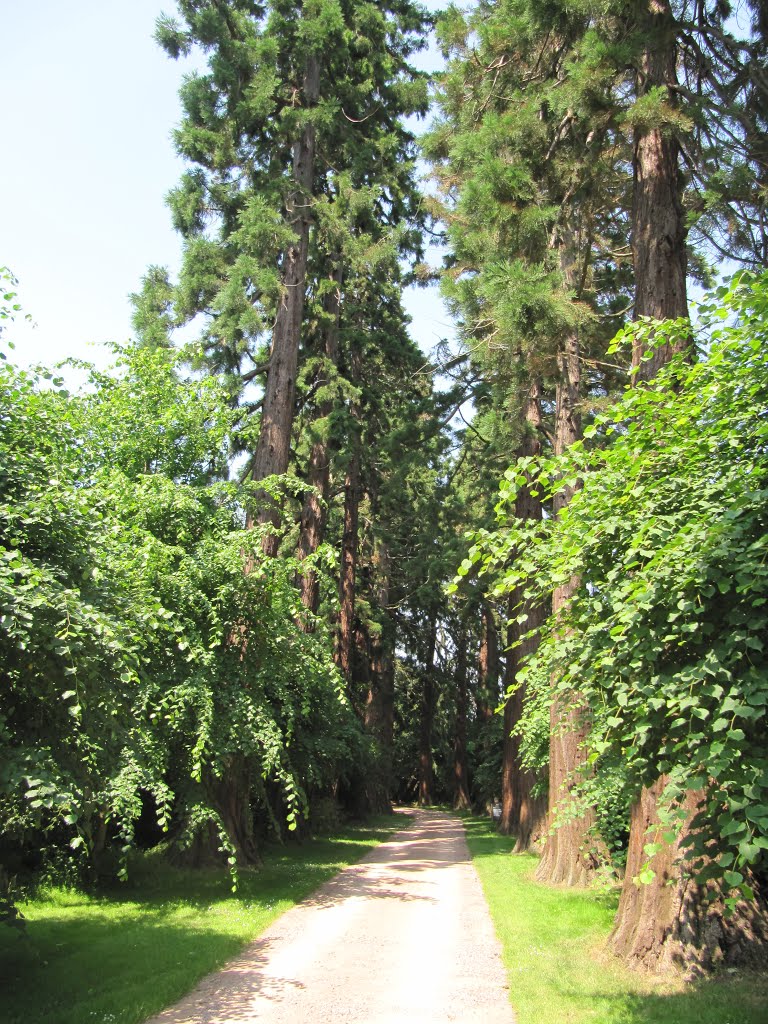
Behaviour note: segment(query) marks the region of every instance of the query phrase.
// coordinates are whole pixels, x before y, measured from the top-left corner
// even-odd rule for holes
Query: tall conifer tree
[[[471,316],[476,338],[505,349],[504,311],[520,303],[531,277],[506,278],[507,288],[492,290],[503,277],[491,252],[518,250],[531,267],[530,246],[524,251],[520,235],[500,234],[499,224],[530,224],[533,209],[553,226],[548,245],[550,270],[559,265],[561,286],[570,297],[583,269],[592,265],[597,311],[611,295],[627,291],[626,269],[632,272],[635,316],[678,317],[687,315],[686,282],[688,275],[704,274],[713,254],[758,265],[765,258],[765,63],[763,5],[751,4],[756,17],[752,32],[736,39],[730,4],[668,0],[620,0],[607,4],[534,4],[524,0],[478,3],[468,25],[454,10],[446,20],[446,38],[469,55],[446,78],[443,95],[452,119],[433,136],[432,151],[444,161],[446,189],[460,212],[453,234],[460,309]],[[628,877],[615,940],[622,955],[651,964],[680,953],[683,934],[694,946],[702,917],[696,895],[670,901],[661,860],[657,881],[639,898]],[[566,397],[590,362],[583,349],[584,325],[577,331],[581,352],[563,332],[557,354],[561,367],[558,389]],[[654,819],[657,786],[644,792],[632,833],[630,861],[638,871],[631,850],[643,851],[645,825]],[[631,358],[641,380],[650,381],[671,352],[660,348],[648,357],[638,350]],[[475,122],[488,141],[484,148],[503,159],[478,158],[470,131],[461,132],[462,120]],[[559,153],[570,156],[572,172],[561,191],[553,190],[552,167]],[[590,261],[582,263],[568,236],[586,226]],[[584,848],[570,845],[571,878],[581,877],[576,862]],[[556,131],[547,137],[526,114],[532,110]],[[500,166],[517,188],[499,196]],[[584,392],[561,408],[580,412]],[[515,141],[523,125],[527,127],[523,147]],[[482,93],[474,86],[479,78],[491,84]],[[539,202],[543,187],[550,207]]]
[[[635,69],[632,240],[636,283],[635,318],[648,316],[658,320],[686,319],[689,313],[686,286],[690,269],[687,246],[686,171],[690,182],[687,198],[696,216],[692,224],[706,247],[749,263],[759,262],[766,252],[764,170],[755,156],[766,149],[764,55],[762,8],[754,4],[756,19],[752,38],[737,40],[730,31],[728,4],[701,4],[694,7],[671,0],[644,0],[635,5],[633,28],[639,51]],[[700,805],[700,793],[688,792],[682,800],[683,828],[673,843],[663,842],[649,858],[645,846],[662,832],[660,810],[668,781],[660,765],[659,776],[641,791],[632,804],[627,869],[612,942],[613,949],[625,959],[652,968],[708,959],[717,944],[725,949],[740,945],[743,920],[734,923],[687,877],[682,855],[688,831]],[[690,348],[691,340],[681,331],[675,345],[656,346],[648,353],[637,343],[631,355],[637,383],[650,382],[675,352]],[[741,227],[726,227],[737,209],[740,213]],[[729,155],[724,158],[717,153],[726,138]],[[636,884],[641,872],[648,876],[644,885]],[[751,68],[740,63],[748,55],[753,61]]]
[[[238,401],[249,383],[263,381],[258,432],[248,423],[241,434],[254,481],[286,472],[289,464],[306,296],[311,281],[327,273],[328,246],[319,235],[341,193],[374,189],[377,216],[383,231],[417,215],[417,199],[413,179],[413,140],[401,118],[426,109],[425,78],[408,63],[411,55],[422,46],[428,17],[419,5],[406,0],[381,5],[362,0],[276,0],[262,4],[249,0],[180,0],[181,24],[165,16],[158,24],[158,40],[173,57],[199,46],[208,56],[207,72],[188,77],[181,92],[185,116],[176,134],[177,150],[194,165],[170,197],[175,225],[186,239],[176,304],[180,321],[205,317],[198,357],[215,371],[229,372]],[[257,515],[267,521],[274,516],[268,501]],[[403,247],[415,244],[414,235],[400,231]],[[275,537],[265,543],[270,554],[276,553]]]
[[[418,247],[418,197],[413,178],[414,142],[402,118],[426,110],[426,77],[410,66],[410,56],[423,46],[428,17],[419,4],[404,0],[381,4],[360,0],[178,0],[178,20],[163,15],[158,24],[157,39],[173,58],[197,48],[206,56],[206,70],[188,76],[181,90],[183,119],[175,135],[176,149],[192,165],[169,198],[174,224],[184,241],[182,269],[173,292],[175,323],[200,323],[199,342],[192,347],[198,365],[224,377],[241,412],[238,446],[248,456],[247,473],[256,483],[287,472],[295,446],[293,433],[302,353],[311,351],[316,330],[310,327],[319,305],[325,305],[325,344],[334,359],[330,325],[341,328],[345,309],[333,310],[333,296],[320,283],[346,274],[350,239],[359,228],[358,206],[375,210],[376,241],[404,254]],[[213,787],[222,806],[248,832],[249,796],[246,771],[233,762],[232,773]],[[275,523],[277,509],[264,492],[248,522]],[[139,303],[161,325],[157,280],[152,279]],[[267,531],[263,549],[270,555],[277,553],[278,537]]]
[[[590,16],[555,5],[540,8],[523,0],[478,3],[466,20],[453,8],[440,24],[446,51],[454,57],[441,84],[439,100],[443,113],[426,144],[442,186],[452,255],[445,289],[461,320],[466,341],[511,420],[509,457],[524,441],[535,445],[546,433],[556,450],[562,450],[580,437],[582,408],[591,382],[582,361],[601,352],[614,325],[600,314],[614,312],[623,291],[622,276],[607,259],[608,250],[626,243],[626,218],[615,215],[617,200],[629,187],[611,97],[612,71],[584,40]],[[576,713],[553,704],[550,770],[550,812],[553,819],[583,758],[583,732]],[[595,864],[586,853],[589,820],[572,820],[550,837],[540,872],[553,881],[584,881]],[[504,827],[510,828],[515,790],[525,781],[519,765],[506,764],[503,774]],[[532,389],[542,387],[549,418],[532,439],[525,412]],[[554,592],[553,614],[568,600],[574,580]],[[507,710],[507,726],[511,728],[514,702]],[[514,756],[514,745],[507,743],[507,757]]]

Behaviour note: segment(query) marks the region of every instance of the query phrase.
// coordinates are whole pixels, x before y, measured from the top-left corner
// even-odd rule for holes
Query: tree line
[[[500,827],[524,850],[540,849],[539,878],[577,886],[605,874],[625,878],[612,946],[629,962],[702,964],[755,951],[767,934],[760,887],[767,847],[764,622],[764,419],[766,72],[763,8],[657,0],[570,3],[484,0],[431,17],[417,2],[180,0],[176,15],[159,19],[156,39],[172,58],[200,49],[207,67],[185,79],[175,145],[189,167],[167,200],[184,248],[178,277],[151,266],[134,298],[135,344],[115,350],[117,366],[76,395],[3,364],[2,499],[3,799],[7,871],[30,863],[42,837],[56,859],[68,847],[95,865],[157,836],[146,819],[171,832],[175,857],[253,865],[267,836],[320,827],[338,814],[387,809],[393,798],[501,809]],[[409,334],[403,288],[439,280],[459,340],[424,355]],[[689,284],[710,285],[722,262],[745,271],[691,319]],[[435,27],[445,67],[431,79],[413,63]],[[437,234],[446,255],[440,268],[425,265],[425,240]],[[431,124],[419,139],[411,126],[431,110]],[[196,339],[176,346],[180,327]],[[420,157],[432,180],[420,186]]]

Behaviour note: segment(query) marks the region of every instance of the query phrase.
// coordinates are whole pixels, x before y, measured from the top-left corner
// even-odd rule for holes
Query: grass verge
[[[503,949],[503,955],[510,982],[510,996],[520,1024],[752,1024],[768,1022],[768,979],[765,974],[724,972],[705,981],[691,984],[658,981],[625,969],[602,950],[614,919],[618,896],[611,894],[544,886],[533,881],[535,857],[510,855],[515,840],[497,835],[486,819],[464,818],[467,839]]]
[[[223,965],[278,917],[347,865],[360,859],[367,851],[408,824],[403,814],[372,819],[364,826],[351,827],[336,836],[266,850],[262,869],[241,872],[237,895],[231,894],[229,877],[222,870],[190,871],[175,869],[149,854],[136,865],[126,886],[96,895],[68,889],[51,888],[20,907],[27,918],[27,936],[20,936],[10,928],[0,930],[0,1019],[7,1024],[137,1024],[187,993],[201,977]]]

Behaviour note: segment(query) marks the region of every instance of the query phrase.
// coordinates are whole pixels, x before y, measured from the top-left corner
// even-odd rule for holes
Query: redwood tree
[[[200,322],[199,340],[188,348],[194,364],[222,376],[241,415],[235,448],[247,456],[245,475],[257,485],[290,469],[302,344],[309,346],[308,306],[318,292],[317,281],[346,270],[347,250],[339,250],[339,225],[356,202],[375,207],[379,241],[390,232],[394,249],[413,249],[413,138],[401,119],[426,108],[426,83],[408,61],[423,44],[428,17],[417,3],[374,4],[363,0],[230,0],[178,0],[179,21],[165,16],[158,22],[157,39],[172,57],[199,47],[208,58],[205,71],[188,76],[181,91],[184,119],[175,134],[176,148],[192,165],[169,198],[174,224],[184,238],[183,263],[173,294],[174,323]],[[246,522],[270,524],[262,544],[267,555],[277,554],[277,505],[271,484],[254,488]],[[238,804],[237,820],[249,818],[247,765],[223,781],[219,798],[222,808]],[[333,308],[327,308],[329,360],[333,361]],[[315,514],[312,539],[304,545],[309,553],[323,527]],[[323,490],[323,455],[318,451],[314,472]],[[249,638],[237,636],[246,658]]]
[[[519,678],[521,665],[535,651],[538,641],[537,631],[546,616],[545,603],[535,598],[526,597],[524,587],[517,587],[509,596],[508,612],[507,655],[504,681],[508,695],[504,707],[504,739],[501,782],[502,812],[499,827],[500,833],[517,835],[516,852],[528,851],[533,841],[540,838],[545,822],[546,802],[532,791],[539,779],[521,764],[520,739],[515,730],[521,719],[525,696],[525,683]],[[529,392],[525,412],[526,431],[519,452],[522,459],[535,457],[541,454],[541,390],[538,382],[534,381]],[[542,520],[542,502],[532,486],[521,488],[516,501],[515,513],[519,518],[529,521]]]
[[[506,412],[518,417],[509,439],[525,437],[526,390],[538,380],[548,414],[544,435],[559,453],[580,438],[582,416],[596,377],[585,366],[604,351],[625,286],[621,272],[609,266],[608,250],[624,241],[626,222],[615,210],[628,189],[614,110],[609,102],[614,78],[582,40],[591,18],[555,4],[543,10],[521,0],[477,3],[465,20],[452,9],[440,24],[446,52],[453,58],[440,86],[441,115],[426,142],[442,187],[444,217],[451,248],[445,290],[460,319],[463,337]],[[568,802],[569,790],[584,759],[583,730],[577,711],[552,700],[549,796],[551,828],[539,875],[554,881],[584,882],[596,863],[586,853],[590,816],[572,817],[555,831],[555,816]],[[504,773],[505,830],[512,822],[514,741],[507,739]],[[570,598],[577,581],[565,581],[552,594],[552,614],[557,616]],[[507,728],[522,710],[511,701],[507,709]],[[561,491],[554,514],[568,501],[572,487]],[[605,391],[605,375],[597,383]]]
[[[413,233],[400,227],[414,212],[413,139],[402,118],[426,110],[426,84],[408,60],[423,45],[428,16],[417,3],[372,4],[366,0],[325,0],[258,3],[179,0],[180,24],[165,15],[158,23],[158,40],[173,57],[199,46],[208,56],[207,71],[189,76],[181,92],[185,118],[176,134],[177,151],[194,165],[170,197],[175,225],[185,238],[184,260],[175,297],[178,322],[205,317],[196,358],[217,372],[226,371],[232,382],[233,400],[242,403],[244,415],[239,444],[249,457],[249,475],[256,481],[284,473],[289,468],[301,344],[306,331],[306,297],[310,284],[327,273],[328,257],[335,253],[343,275],[345,259],[328,235],[340,197],[373,191],[379,233],[399,229],[402,246],[413,245]],[[274,523],[273,501],[261,493],[257,519]],[[277,537],[267,538],[266,551],[276,553]],[[258,399],[248,387],[256,382],[264,385]],[[258,428],[246,415],[259,410]]]

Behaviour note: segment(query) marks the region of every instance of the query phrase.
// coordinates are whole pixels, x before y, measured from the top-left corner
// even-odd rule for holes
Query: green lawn
[[[509,854],[515,840],[497,835],[486,819],[464,818],[468,841],[504,951],[504,961],[510,978],[510,997],[520,1024],[766,1024],[768,1020],[768,975],[726,972],[710,980],[692,985],[661,983],[625,969],[602,951],[612,925],[618,896],[543,886],[532,879],[536,858]]]
[[[135,868],[127,885],[96,895],[65,889],[51,889],[21,907],[28,921],[26,938],[7,928],[0,929],[0,1020],[5,1024],[137,1024],[188,992],[198,979],[223,964],[279,916],[346,865],[359,859],[372,847],[409,823],[406,817],[399,815],[373,819],[365,826],[350,828],[338,836],[267,850],[263,869],[241,872],[238,894],[231,894],[229,879],[223,871],[181,871],[148,854]]]

